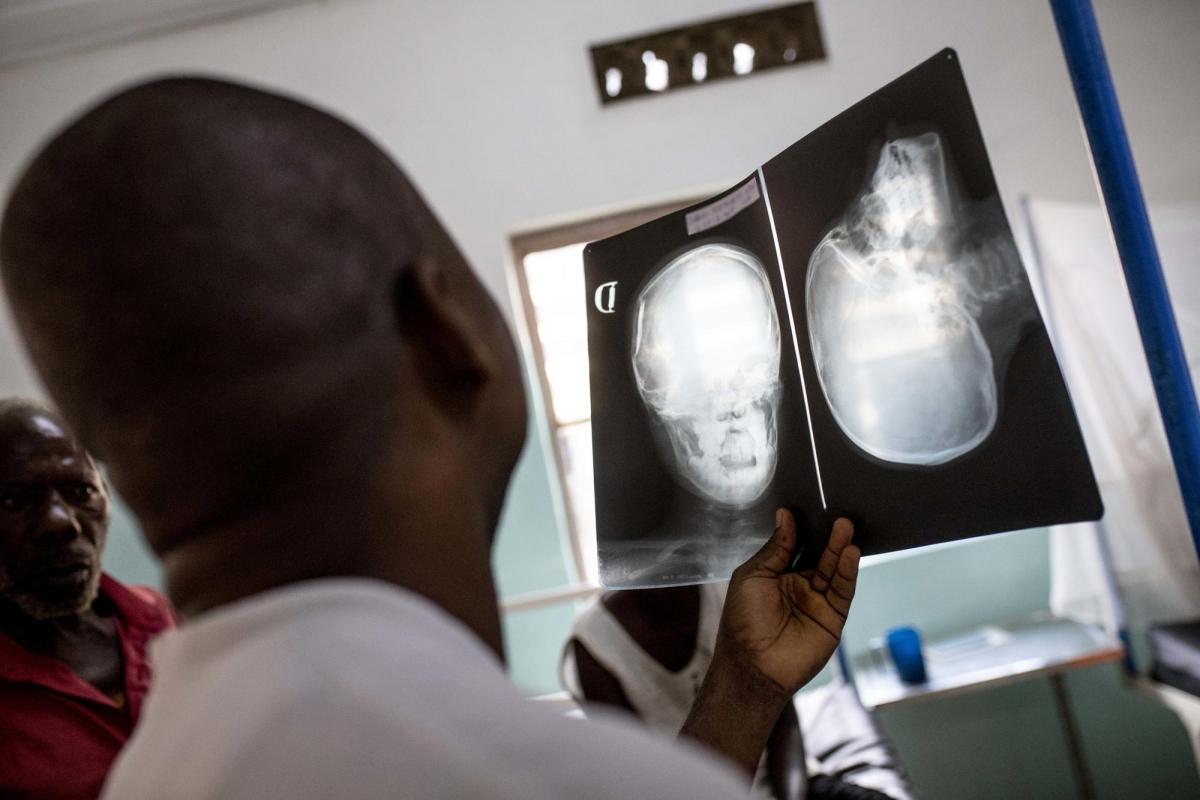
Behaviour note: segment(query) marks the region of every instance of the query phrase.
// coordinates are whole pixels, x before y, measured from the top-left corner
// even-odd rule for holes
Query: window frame
[[[545,355],[538,332],[538,322],[525,267],[525,258],[530,254],[606,238],[692,205],[708,197],[711,193],[690,192],[675,199],[642,204],[606,213],[590,214],[578,220],[517,231],[511,234],[508,242],[515,309],[536,377],[536,390],[540,393],[541,419],[536,421],[547,436],[553,464],[552,480],[561,500],[574,580],[564,587],[521,594],[505,599],[501,608],[506,612],[523,611],[569,601],[587,599],[601,590],[601,585],[588,581],[580,533],[576,521],[575,504],[566,479],[566,467],[559,443],[559,431],[566,427],[592,421],[591,417],[562,425],[555,419],[551,387],[545,367]]]

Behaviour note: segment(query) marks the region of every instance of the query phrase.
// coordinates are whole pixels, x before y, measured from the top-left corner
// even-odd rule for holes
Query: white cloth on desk
[[[656,739],[631,722],[569,720],[524,698],[503,672],[500,662],[464,625],[422,597],[379,581],[341,579],[309,582],[271,591],[202,615],[152,645],[157,680],[148,697],[138,729],[111,774],[103,796],[122,800],[216,798],[502,798],[724,798],[744,796],[746,790],[733,769],[702,749]]]

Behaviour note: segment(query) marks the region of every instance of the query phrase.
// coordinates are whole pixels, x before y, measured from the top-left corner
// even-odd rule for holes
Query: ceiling
[[[274,7],[295,4],[306,0],[0,0],[0,68],[27,61],[96,47],[171,30],[228,18]]]

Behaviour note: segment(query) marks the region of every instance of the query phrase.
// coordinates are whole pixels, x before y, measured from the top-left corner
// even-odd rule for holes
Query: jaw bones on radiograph
[[[863,450],[886,461],[917,465],[938,465],[974,449],[990,434],[997,420],[997,389],[993,372],[993,357],[976,321],[984,305],[998,299],[1014,285],[1021,266],[1007,237],[971,238],[973,210],[959,201],[960,193],[947,173],[941,139],[936,133],[887,141],[868,187],[815,249],[810,259],[805,288],[810,340],[823,393],[841,430]]]
[[[777,465],[777,414],[781,394],[779,324],[765,270],[755,256],[739,247],[706,243],[671,260],[644,287],[636,300],[632,360],[639,393],[660,433],[660,445],[681,483],[703,498],[734,508],[748,507],[760,498],[770,485]]]

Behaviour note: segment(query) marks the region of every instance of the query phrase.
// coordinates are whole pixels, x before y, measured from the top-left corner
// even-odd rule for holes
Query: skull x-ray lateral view
[[[810,259],[806,279],[806,301],[811,345],[823,393],[841,430],[860,448],[881,460],[914,465],[939,465],[975,449],[992,431],[997,421],[997,391],[992,355],[977,320],[987,304],[1001,300],[1017,286],[1023,272],[1010,237],[972,233],[980,227],[971,216],[983,213],[960,200],[962,193],[948,171],[941,136],[932,132],[885,142],[868,186],[816,247]]]
[[[741,248],[720,243],[700,245],[672,259],[648,281],[636,299],[631,354],[637,389],[653,421],[659,446],[681,484],[702,498],[733,508],[745,508],[759,499],[768,488],[776,470],[778,441],[777,418],[781,393],[780,370],[780,328],[765,268],[755,255]]]
[[[637,589],[724,580],[770,537],[777,507],[789,507],[797,521],[796,570],[813,569],[835,516],[852,517],[856,542],[866,556],[992,533],[1098,518],[1102,505],[1066,387],[1015,245],[957,56],[945,49],[786,148],[727,191],[585,246],[581,308],[587,315],[591,451],[599,579],[606,588]]]

